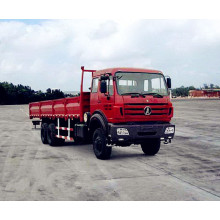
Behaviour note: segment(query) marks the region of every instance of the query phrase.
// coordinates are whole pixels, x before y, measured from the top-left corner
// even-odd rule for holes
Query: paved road
[[[126,148],[114,147],[111,160],[106,161],[98,160],[94,156],[91,145],[76,145],[68,143],[61,147],[51,147],[40,142],[40,129],[35,130],[27,116],[29,106],[0,106],[0,200],[220,200],[220,111],[220,100],[190,101],[174,101],[175,115],[173,121],[176,125],[176,136],[171,145],[162,145],[159,153],[154,157],[144,156],[138,145]]]

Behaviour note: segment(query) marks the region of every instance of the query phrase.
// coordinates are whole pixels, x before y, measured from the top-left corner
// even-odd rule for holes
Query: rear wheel
[[[142,151],[147,155],[153,155],[157,154],[160,148],[160,139],[151,139],[147,140],[147,142],[141,144]]]
[[[112,149],[112,147],[107,147],[106,144],[106,136],[103,130],[104,129],[99,128],[97,129],[96,129],[93,135],[93,149],[95,154],[98,159],[109,159],[111,155]]]
[[[60,139],[56,137],[56,130],[55,126],[56,127],[54,123],[50,123],[52,124],[49,124],[47,131],[47,140],[49,145],[52,146],[57,146],[63,144],[65,140],[64,139]]]
[[[48,124],[46,123],[42,123],[41,128],[41,139],[43,144],[48,144],[47,138],[47,134]]]

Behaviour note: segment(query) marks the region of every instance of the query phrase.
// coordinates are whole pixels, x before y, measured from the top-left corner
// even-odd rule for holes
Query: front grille
[[[146,117],[148,117],[152,116],[167,115],[169,114],[169,108],[167,103],[127,103],[124,105],[124,109],[125,115],[136,116],[147,116],[144,113],[144,109],[147,105],[148,106],[151,108],[151,114]]]

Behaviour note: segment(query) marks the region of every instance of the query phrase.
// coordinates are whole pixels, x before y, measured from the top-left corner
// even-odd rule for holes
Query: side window
[[[94,78],[93,80],[92,87],[92,91],[90,92],[95,93],[98,91],[98,78]]]
[[[110,79],[111,80],[107,80],[107,89],[108,87],[109,89],[109,93],[111,97],[113,94],[113,79],[111,75],[110,77]],[[109,81],[110,81],[110,83],[109,87],[108,86]]]

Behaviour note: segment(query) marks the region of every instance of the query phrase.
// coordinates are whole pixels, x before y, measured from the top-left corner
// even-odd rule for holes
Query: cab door
[[[99,97],[98,93],[99,93],[98,89],[99,85],[99,78],[97,77],[98,78],[93,78],[92,83],[91,91],[90,96],[90,111],[92,115],[94,111],[97,110],[98,105],[100,104],[99,101]]]
[[[111,76],[109,76],[109,80],[106,80],[107,84],[107,93],[105,94],[100,92],[100,89],[99,90],[98,94],[99,94],[98,102],[98,106],[100,110],[104,113],[107,118],[108,119],[113,118],[113,114],[114,96],[113,81],[113,77]],[[100,88],[100,86],[98,87]]]

